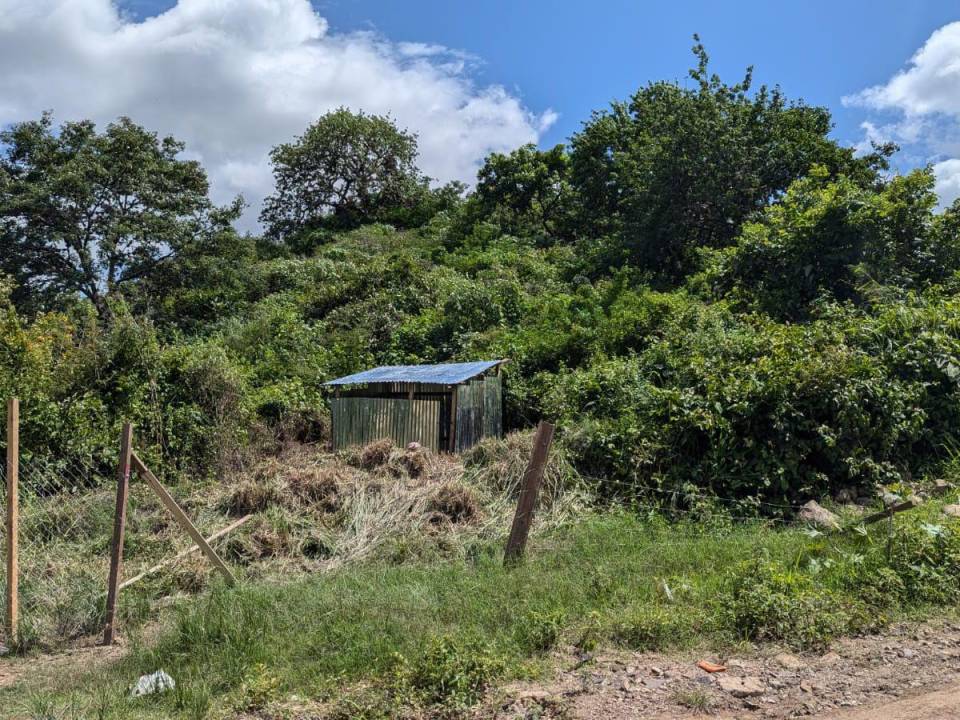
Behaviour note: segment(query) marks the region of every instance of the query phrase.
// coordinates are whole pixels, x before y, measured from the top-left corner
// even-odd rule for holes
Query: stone
[[[951,504],[949,505],[945,505],[942,509],[943,514],[952,517],[960,517],[960,504]]]
[[[660,676],[664,675],[664,671],[661,668],[653,666],[650,670],[651,675],[656,676]]]
[[[166,692],[175,688],[176,684],[173,678],[161,669],[151,674],[141,676],[136,684],[131,690],[131,697],[138,697]]]
[[[806,667],[806,663],[802,660],[794,655],[787,653],[779,653],[773,658],[776,663],[785,669],[792,670],[798,670]]]
[[[646,687],[653,690],[657,690],[663,687],[669,682],[669,678],[660,678],[646,677],[641,679],[641,683]]]
[[[757,697],[763,694],[765,690],[765,686],[759,678],[753,677],[735,677],[727,675],[723,675],[717,677],[717,683],[720,688],[734,697],[741,698]]]
[[[944,479],[936,479],[930,489],[931,494],[937,496],[941,496],[947,493],[952,489],[952,485]]]
[[[842,660],[842,658],[837,652],[830,651],[821,656],[820,663],[824,665],[832,665]]]
[[[835,498],[838,503],[846,503],[853,502],[858,495],[856,488],[847,487],[839,490],[836,494]]]
[[[839,529],[839,524],[838,517],[832,512],[813,500],[811,500],[801,507],[799,515],[800,519],[826,529]]]
[[[885,507],[889,507],[901,503],[903,500],[900,495],[894,493],[888,492],[884,492],[882,496],[882,501]]]

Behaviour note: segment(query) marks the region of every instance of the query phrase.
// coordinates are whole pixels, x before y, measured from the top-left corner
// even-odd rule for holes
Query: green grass
[[[473,698],[475,686],[448,689],[446,677],[475,678],[478,687],[492,678],[534,675],[548,664],[549,649],[558,643],[590,645],[616,642],[639,649],[676,647],[696,643],[727,645],[753,637],[790,640],[790,632],[815,642],[856,628],[866,568],[877,562],[914,567],[912,542],[941,542],[929,533],[891,547],[883,529],[836,539],[812,537],[798,529],[775,529],[759,524],[723,526],[672,525],[620,512],[592,516],[537,540],[524,564],[504,569],[499,547],[479,546],[469,554],[469,561],[395,566],[378,563],[356,566],[286,585],[247,585],[234,590],[219,589],[179,606],[156,642],[136,648],[110,672],[70,676],[31,695],[27,686],[0,692],[0,707],[23,707],[27,702],[107,708],[102,717],[201,717],[208,711],[249,707],[253,696],[259,705],[294,695],[320,700],[369,680],[387,702],[416,702],[418,698]],[[148,700],[128,701],[122,696],[138,675],[163,668],[179,682],[178,692]],[[806,627],[803,612],[812,607],[832,621]],[[912,609],[924,598],[910,602],[909,583],[898,593]],[[730,579],[751,577],[749,594]],[[956,568],[942,568],[954,591]],[[908,520],[911,534],[920,520]]]

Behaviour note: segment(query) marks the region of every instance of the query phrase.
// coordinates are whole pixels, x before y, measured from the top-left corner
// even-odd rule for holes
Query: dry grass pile
[[[235,518],[254,515],[249,521],[215,543],[215,548],[241,577],[285,580],[363,560],[386,559],[392,562],[466,557],[478,543],[501,542],[507,535],[516,503],[516,492],[531,451],[530,433],[486,442],[465,457],[434,453],[416,444],[400,449],[386,439],[340,453],[328,453],[309,445],[289,445],[276,456],[266,457],[227,483],[171,485],[171,492],[205,536],[226,526]],[[33,532],[34,545],[24,548],[24,566],[31,569],[22,583],[23,604],[29,609],[28,645],[50,645],[96,632],[102,627],[102,605],[113,510],[112,493],[102,490],[90,494],[86,513],[50,512],[39,518],[28,516],[24,525]],[[203,590],[216,575],[200,552],[167,563],[192,542],[144,483],[133,483],[128,507],[124,575],[129,578],[163,562],[161,569],[144,577],[123,593],[124,622],[139,622],[165,598]],[[571,484],[569,466],[556,446],[547,469],[544,499],[533,530],[537,532],[566,520],[580,501]]]
[[[465,457],[433,453],[416,443],[402,449],[385,439],[333,455],[310,448],[291,448],[280,456],[264,460],[233,488],[224,491],[230,506],[252,507],[251,498],[269,498],[257,519],[229,542],[232,557],[258,576],[284,575],[325,570],[350,562],[379,557],[397,560],[438,556],[462,556],[477,542],[499,540],[508,534],[519,486],[532,449],[532,433],[522,433],[483,443]],[[580,504],[574,474],[561,449],[556,445],[545,473],[543,500],[535,528],[551,527],[567,519]],[[250,483],[261,488],[259,493],[250,489]],[[239,504],[237,496],[249,499]]]

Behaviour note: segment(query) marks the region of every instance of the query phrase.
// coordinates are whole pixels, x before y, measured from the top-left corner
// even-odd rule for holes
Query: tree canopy
[[[51,115],[45,114],[40,120],[20,123],[0,134],[0,235],[6,248],[0,261],[0,268],[18,282],[13,298],[22,306],[41,310],[78,295],[87,298],[102,316],[107,314],[109,296],[148,276],[163,262],[187,247],[201,242],[212,225],[228,225],[235,217],[240,205],[220,211],[211,206],[205,172],[198,162],[177,158],[185,146],[171,137],[161,138],[123,117],[99,134],[91,121],[65,123],[55,132]]]
[[[293,142],[279,145],[270,152],[276,190],[265,201],[260,218],[268,236],[275,240],[296,244],[297,238],[318,229],[350,229],[365,223],[391,220],[404,226],[404,212],[413,210],[428,194],[428,180],[415,165],[418,152],[416,136],[397,127],[389,117],[352,112],[344,107],[323,116]]]

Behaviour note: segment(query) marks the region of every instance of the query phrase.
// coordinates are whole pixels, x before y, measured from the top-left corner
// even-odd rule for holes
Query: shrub
[[[810,575],[789,570],[765,560],[755,560],[744,563],[729,574],[726,580],[726,589],[719,601],[718,611],[722,620],[733,633],[752,640],[763,640],[783,642],[801,649],[824,647],[836,635],[854,630],[863,625],[866,614],[862,607],[855,606],[829,590],[817,587]]]
[[[466,708],[476,703],[492,680],[503,671],[503,662],[495,658],[487,647],[476,641],[458,641],[445,636],[433,640],[416,660],[410,662],[398,655],[395,671],[395,684],[399,695],[418,705],[434,705],[455,708]]]
[[[662,650],[681,641],[690,634],[691,628],[688,618],[689,610],[670,609],[656,606],[642,606],[633,609],[624,617],[615,624],[613,632],[614,639],[634,651],[647,651]]]
[[[549,611],[543,612],[534,610],[525,614],[517,629],[517,642],[526,653],[541,653],[552,649],[557,643],[563,628],[564,614],[560,611]]]

